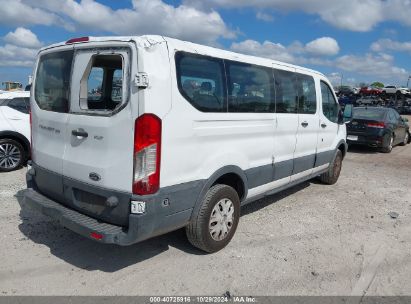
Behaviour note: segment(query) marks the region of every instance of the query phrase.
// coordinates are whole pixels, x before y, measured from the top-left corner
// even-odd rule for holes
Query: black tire
[[[238,194],[232,187],[222,184],[218,184],[211,187],[207,192],[203,199],[202,199],[200,208],[196,216],[186,228],[186,234],[191,244],[196,247],[208,253],[214,253],[224,248],[231,240],[237,228],[240,216],[240,200]],[[220,240],[216,240],[212,237],[209,226],[211,217],[214,207],[224,199],[230,200],[234,209],[232,223],[225,237]]]
[[[25,151],[22,145],[18,142],[14,140],[10,139],[0,139],[0,172],[9,172],[17,169],[21,167],[25,163],[27,156]],[[13,162],[9,157],[9,153],[6,157],[6,153],[8,153],[11,151],[8,149],[12,149],[12,151],[17,151],[13,154]]]
[[[406,131],[406,134],[402,143],[399,144],[402,146],[404,146],[408,144],[410,140],[410,135],[408,131]]]
[[[337,150],[337,152],[332,163],[330,165],[328,171],[320,175],[320,181],[325,184],[330,185],[331,185],[335,184],[338,180],[341,172],[343,156],[341,150]]]
[[[380,150],[384,153],[391,153],[393,148],[394,138],[395,137],[391,134],[388,139],[388,144]]]

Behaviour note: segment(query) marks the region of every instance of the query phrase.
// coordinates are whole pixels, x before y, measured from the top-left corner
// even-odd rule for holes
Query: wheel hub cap
[[[214,207],[211,213],[209,224],[209,231],[212,238],[217,241],[220,241],[226,238],[231,229],[233,225],[234,207],[233,202],[229,199],[226,198],[219,201]]]
[[[6,169],[10,169],[15,167],[19,164],[21,156],[18,148],[12,144],[0,144],[0,168]]]

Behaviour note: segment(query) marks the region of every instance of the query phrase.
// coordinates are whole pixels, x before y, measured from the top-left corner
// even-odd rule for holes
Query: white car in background
[[[0,172],[6,172],[14,170],[25,164],[30,154],[30,123],[29,119],[30,101],[30,91],[14,91],[12,92],[4,92],[0,94]]]
[[[402,95],[410,95],[411,93],[409,88],[401,87],[391,85],[383,88],[383,94],[390,94],[395,95],[393,94]]]

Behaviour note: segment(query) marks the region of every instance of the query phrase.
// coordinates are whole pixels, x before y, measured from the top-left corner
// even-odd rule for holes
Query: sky
[[[0,81],[19,81],[26,85],[39,48],[56,42],[65,41],[72,37],[87,36],[158,34],[238,52],[268,58],[312,68],[325,74],[335,84],[357,85],[377,81],[387,84],[406,85],[411,72],[411,0],[202,0],[12,0],[0,0]]]

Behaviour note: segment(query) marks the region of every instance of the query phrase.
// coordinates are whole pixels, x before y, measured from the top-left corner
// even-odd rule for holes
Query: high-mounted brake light
[[[142,195],[152,194],[158,191],[160,180],[161,138],[162,125],[160,118],[159,118],[153,114],[145,114],[136,119],[135,123],[134,146],[134,167],[133,190],[133,194]]]
[[[384,122],[376,122],[374,123],[367,123],[367,127],[378,128],[382,129],[386,127]]]
[[[76,43],[87,42],[89,41],[89,37],[77,37],[79,38],[74,38],[68,40],[68,42],[67,40],[65,44],[71,44]]]

